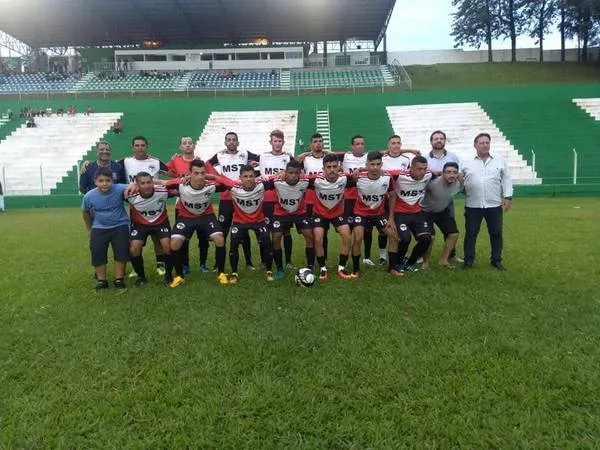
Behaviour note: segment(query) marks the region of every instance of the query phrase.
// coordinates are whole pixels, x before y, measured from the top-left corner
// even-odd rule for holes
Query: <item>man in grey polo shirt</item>
[[[511,206],[513,191],[512,180],[505,160],[500,156],[490,154],[490,143],[491,139],[489,133],[480,133],[475,137],[474,144],[476,155],[472,158],[463,161],[462,173],[464,177],[465,207],[464,268],[471,268],[474,263],[477,236],[479,232],[482,220],[485,219],[491,243],[491,265],[496,269],[502,271],[506,270],[502,264],[503,234],[502,235],[503,215]]]
[[[453,196],[462,189],[462,185],[459,179],[459,167],[457,163],[453,162],[447,162],[442,169],[442,175],[434,179],[427,185],[425,195],[421,203],[421,206],[426,218],[427,222],[431,224],[432,235],[435,231],[434,224],[441,230],[444,236],[444,248],[439,263],[441,267],[452,267],[449,262],[450,255],[455,246],[458,239],[459,233],[453,212],[450,208],[453,200]],[[433,241],[423,258],[423,269],[429,268],[430,263],[430,259]]]

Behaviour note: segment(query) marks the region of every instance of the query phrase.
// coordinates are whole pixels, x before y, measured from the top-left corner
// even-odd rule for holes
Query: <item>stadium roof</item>
[[[379,41],[389,19],[395,0],[4,0],[0,0],[0,29],[33,47],[55,47],[139,44],[146,40],[160,40],[164,45],[179,44],[210,44],[250,42],[260,37],[266,37],[272,42],[334,41],[350,39]]]

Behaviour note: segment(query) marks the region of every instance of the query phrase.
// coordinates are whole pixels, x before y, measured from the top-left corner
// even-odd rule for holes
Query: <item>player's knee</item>
[[[176,238],[172,238],[170,242],[170,250],[172,251],[176,251],[180,250],[183,245],[184,241],[183,239]]]
[[[216,247],[223,247],[225,241],[223,233],[217,233],[213,235],[212,234],[211,239]]]
[[[432,235],[428,233],[424,233],[417,236],[416,235],[416,240],[419,242],[426,243],[428,244],[432,242]]]

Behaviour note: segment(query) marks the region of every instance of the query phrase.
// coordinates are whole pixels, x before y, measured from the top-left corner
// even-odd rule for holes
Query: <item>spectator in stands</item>
[[[92,107],[88,105],[84,114],[87,116],[90,116],[93,112],[93,111]]]
[[[80,169],[79,188],[80,192],[84,194],[96,187],[94,179],[94,175],[99,168],[108,168],[112,173],[113,183],[127,183],[123,166],[115,161],[111,160],[112,151],[110,142],[101,141],[96,144],[97,160],[93,162],[83,162]]]
[[[13,112],[11,108],[9,107],[6,112],[8,119],[11,120],[13,119]]]
[[[64,114],[64,108],[61,106],[60,105],[57,109],[57,113],[56,111],[57,116],[58,116],[62,117]]]
[[[67,115],[70,116],[75,116],[76,114],[76,108],[72,105],[70,105],[67,111]]]
[[[475,137],[474,144],[476,151],[476,156],[464,160],[461,171],[464,177],[465,209],[464,269],[472,268],[475,259],[476,241],[480,228],[482,220],[485,219],[491,244],[491,264],[495,269],[502,271],[506,270],[502,264],[503,236],[503,216],[511,206],[513,191],[512,180],[505,160],[497,154],[490,154],[490,143],[491,139],[489,133],[480,133]]]
[[[50,117],[52,114],[52,109],[49,105],[46,109],[46,116]]]
[[[123,130],[123,126],[121,120],[119,119],[117,119],[113,126],[113,133],[116,134],[121,134]]]
[[[34,128],[37,126],[34,119],[33,115],[30,115],[27,120],[26,127],[29,128]]]

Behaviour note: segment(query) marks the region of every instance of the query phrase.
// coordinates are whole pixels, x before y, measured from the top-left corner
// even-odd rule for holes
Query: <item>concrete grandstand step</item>
[[[572,100],[573,102],[585,111],[593,118],[596,120],[600,120],[600,98],[577,98]]]
[[[327,107],[321,108],[317,107],[316,114],[316,131],[323,136],[323,148],[326,150],[331,150],[331,135],[330,116],[328,106]]]
[[[188,88],[191,80],[193,76],[193,72],[186,72],[175,85],[174,87],[174,91],[186,91]]]
[[[495,125],[478,103],[448,103],[442,104],[395,106],[387,107],[388,116],[395,132],[402,137],[403,147],[427,151],[430,147],[429,139],[432,132],[438,129],[443,130],[447,136],[447,149],[454,152],[462,159],[470,158],[474,155],[473,140],[476,135],[481,132],[486,132],[490,134],[492,139],[492,152],[500,155],[506,160],[511,172],[515,184],[541,184],[541,180],[510,142]]]
[[[394,77],[390,71],[388,66],[380,66],[380,68],[385,84],[388,85],[393,86],[395,83]]]
[[[285,136],[284,152],[294,153],[297,132],[298,110],[272,110],[270,111],[218,111],[212,112],[196,145],[196,155],[204,160],[210,159],[216,153],[224,149],[224,139],[227,132],[232,131],[238,134],[240,145],[240,149],[259,154],[268,152],[272,149],[269,144],[269,133],[275,129],[281,130]]]
[[[280,75],[280,89],[283,90],[290,90],[291,82],[291,74],[289,69],[282,69]]]
[[[94,78],[94,74],[93,72],[89,72],[83,76],[75,83],[69,91],[70,93],[74,93],[80,90],[89,82]]]
[[[71,117],[41,117],[36,119],[37,128],[27,128],[22,126],[0,143],[0,165],[2,169],[3,184],[7,195],[48,195],[89,150],[110,128],[115,121],[122,116],[122,113],[95,113],[89,116],[81,114]]]

